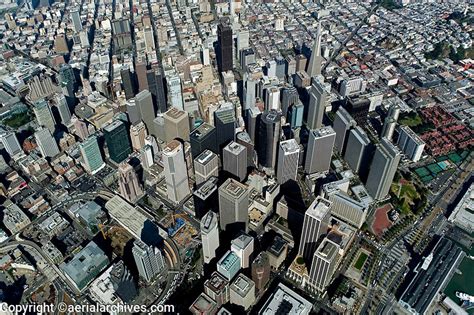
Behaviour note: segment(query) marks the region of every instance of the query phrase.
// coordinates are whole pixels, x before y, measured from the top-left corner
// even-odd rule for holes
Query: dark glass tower
[[[116,120],[104,128],[104,134],[108,149],[109,153],[110,159],[117,163],[124,161],[129,155],[132,151],[127,127],[123,121]]]
[[[130,70],[128,69],[124,69],[120,71],[122,82],[125,94],[125,96],[127,100],[133,98],[135,95],[135,90],[136,92],[134,79]]]
[[[233,107],[226,107],[218,109],[214,113],[214,120],[216,128],[217,138],[217,144],[220,152],[227,144],[234,140],[235,136],[235,124],[236,120],[234,111]]]
[[[167,108],[166,98],[163,81],[163,77],[160,71],[156,69],[151,69],[147,71],[147,76],[148,88],[151,93],[153,98],[153,102],[158,112],[162,113],[166,112]]]
[[[218,24],[217,35],[218,36],[217,43],[217,55],[216,53],[218,68],[219,72],[227,71],[233,69],[233,65],[232,46],[233,48],[232,30],[228,19],[221,19],[219,26]]]

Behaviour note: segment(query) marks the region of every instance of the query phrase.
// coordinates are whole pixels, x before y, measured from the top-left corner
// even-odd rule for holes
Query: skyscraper
[[[308,269],[313,259],[314,252],[316,251],[319,238],[326,233],[327,227],[329,223],[331,202],[319,196],[318,196],[306,211],[304,217],[303,227],[298,252],[298,256],[302,256]]]
[[[232,104],[227,105],[229,106],[223,106],[214,112],[214,124],[216,128],[216,138],[219,151],[230,142],[234,140],[235,136],[235,127],[236,121],[234,108]]]
[[[82,24],[80,15],[79,10],[80,9],[76,8],[72,10],[71,11],[71,19],[73,23],[74,31],[75,32],[77,33],[81,31],[82,29]]]
[[[198,219],[202,218],[209,210],[218,213],[218,177],[210,177],[207,181],[197,186],[198,188],[193,192],[194,210],[195,217]]]
[[[0,129],[0,139],[3,145],[3,146],[10,157],[11,157],[23,151],[22,150],[22,149],[15,134],[15,133],[7,131]]]
[[[248,226],[248,216],[249,196],[249,192],[246,185],[240,183],[232,179],[227,179],[219,188],[219,204],[220,224],[221,230],[225,230],[232,225],[239,225],[246,230]],[[239,229],[237,226],[235,230]]]
[[[154,127],[153,121],[156,116],[156,112],[155,108],[153,104],[152,95],[148,90],[144,90],[140,92],[135,96],[135,102],[136,106],[139,110],[141,118],[145,124],[148,132],[152,131]]]
[[[397,144],[398,146],[408,158],[414,162],[418,162],[422,156],[425,145],[425,143],[410,127],[406,126],[401,126],[399,129],[399,135]]]
[[[371,144],[370,140],[364,130],[361,127],[357,126],[350,131],[344,156],[344,159],[355,173],[361,174],[359,173],[368,167],[362,167],[363,165],[367,165],[369,161],[370,149]]]
[[[165,91],[164,87],[163,76],[161,72],[158,68],[154,68],[156,69],[151,69],[147,71],[148,88],[151,93],[153,97],[153,101],[157,108],[158,112],[162,113],[166,112],[167,108],[167,103]]]
[[[217,46],[216,55],[218,68],[219,72],[229,71],[233,69],[233,57],[232,53],[233,47],[233,39],[232,30],[229,19],[222,18],[217,28]]]
[[[135,125],[142,121],[140,111],[136,103],[134,98],[133,98],[126,101],[127,113],[129,122],[133,125]]]
[[[259,164],[267,168],[275,169],[275,167],[277,156],[278,142],[280,138],[281,114],[273,109],[272,111],[264,112],[262,116],[260,124],[260,128],[259,139],[257,149]]]
[[[59,150],[58,146],[49,129],[45,128],[39,128],[34,134],[37,143],[40,151],[43,157],[53,157],[59,154]]]
[[[196,182],[197,186],[204,182],[212,176],[218,177],[219,158],[216,154],[211,151],[206,149],[199,155],[194,159],[194,167]]]
[[[130,202],[133,203],[143,196],[143,191],[140,184],[138,180],[138,176],[133,168],[130,164],[126,162],[121,162],[118,168],[119,178],[118,182],[119,186],[120,195]]]
[[[68,64],[63,64],[60,68],[58,74],[58,82],[62,88],[63,94],[69,97],[74,97],[75,95],[76,85],[76,80],[73,68]]]
[[[34,112],[39,125],[48,128],[51,133],[54,133],[56,123],[50,108],[46,100],[42,99],[40,99],[33,104],[33,110]]]
[[[203,249],[203,255],[204,263],[207,264],[214,258],[216,257],[216,251],[219,246],[219,235],[218,218],[216,213],[210,211],[202,217],[200,225],[202,245]]]
[[[56,106],[60,115],[61,121],[66,127],[71,121],[71,115],[67,101],[65,96],[61,94],[56,94],[55,99]]]
[[[167,81],[168,89],[168,94],[170,105],[176,108],[176,109],[183,110],[184,108],[181,85],[181,81],[180,77],[176,74],[172,74],[168,76],[167,75],[166,83]]]
[[[71,120],[72,124],[74,127],[75,134],[82,140],[86,139],[89,135],[90,134],[86,123],[82,120],[78,118],[74,115],[72,115]]]
[[[249,135],[247,132],[238,132],[236,136],[236,142],[246,147],[247,149],[247,165],[250,166],[254,166],[255,164],[254,160],[255,156],[255,149],[254,144]]]
[[[308,66],[307,71],[306,71],[310,77],[314,77],[320,75],[321,75],[321,69],[323,58],[321,55],[321,33],[322,31],[321,22],[319,22],[316,36],[309,63]]]
[[[277,180],[279,184],[283,184],[290,180],[296,180],[298,167],[299,155],[300,150],[298,144],[295,139],[289,139],[291,140],[281,141],[279,147],[277,169],[276,176],[277,174]]]
[[[158,248],[147,245],[140,240],[135,240],[134,245],[132,251],[134,258],[140,277],[144,279],[148,283],[156,276],[161,273],[165,266],[163,256],[161,252]]]
[[[253,261],[251,267],[251,271],[252,279],[255,283],[256,289],[260,291],[265,288],[266,284],[270,281],[270,271],[271,269],[268,255],[266,251],[262,251]]]
[[[329,238],[325,238],[320,245],[319,245],[312,258],[311,268],[309,274],[309,282],[310,286],[320,292],[324,291],[329,284],[338,262],[339,258],[339,245],[335,242]]]
[[[131,71],[127,68],[128,69],[123,69],[120,71],[123,87],[125,94],[126,99],[128,100],[134,97],[135,95],[136,87],[135,89],[135,84]]]
[[[310,174],[318,172],[325,172],[329,170],[336,134],[331,126],[327,126],[315,130],[311,130],[309,134],[308,145],[307,145],[305,162],[304,169],[306,173]]]
[[[200,154],[205,150],[210,150],[214,152],[214,153],[218,153],[217,142],[216,128],[211,125],[206,123],[202,123],[202,124],[191,132],[190,136],[190,140],[192,152],[192,156],[196,157]]]
[[[388,194],[401,157],[399,150],[388,140],[382,137],[381,143],[376,146],[376,150],[369,171],[366,186],[367,190],[370,196],[376,200],[380,200],[386,197]]]
[[[168,199],[175,203],[179,203],[185,199],[190,193],[186,163],[184,157],[183,145],[178,140],[171,140],[163,150],[162,153],[167,191]]]
[[[346,139],[350,129],[356,126],[356,122],[348,112],[342,107],[337,110],[333,124],[333,128],[336,133],[335,145],[335,149],[342,155],[344,154]]]
[[[327,104],[328,104],[330,92],[330,88],[326,85],[322,76],[318,76],[313,78],[311,87],[309,91],[310,97],[308,112],[307,123],[308,129],[317,129],[322,127],[324,125],[322,123]]]
[[[293,86],[287,86],[282,89],[281,96],[281,107],[282,113],[284,117],[287,117],[288,111],[289,108],[300,101],[298,93],[295,87]]]
[[[94,134],[80,143],[79,146],[80,150],[86,171],[93,174],[102,169],[105,165],[98,143],[97,138]]]
[[[137,151],[141,149],[145,144],[145,139],[147,136],[147,131],[144,123],[142,121],[135,125],[131,125],[130,130],[130,134],[132,146],[133,149]]]
[[[115,120],[104,128],[104,136],[106,141],[110,159],[116,163],[119,163],[126,159],[132,151],[129,137],[128,130],[124,122],[119,120]]]
[[[169,142],[174,139],[177,138],[187,141],[189,141],[190,130],[189,121],[189,117],[187,112],[172,107],[167,111],[163,115],[165,126],[165,131],[166,139],[164,139],[165,142]]]
[[[386,138],[391,141],[396,127],[399,116],[401,110],[399,106],[397,105],[391,105],[389,109],[387,115],[387,117],[385,118],[383,126],[380,137],[382,138]]]
[[[111,281],[116,294],[117,294],[124,303],[131,303],[138,293],[134,281],[133,277],[128,269],[124,264],[123,260],[119,260],[116,264],[114,264],[110,273],[110,281]]]
[[[265,110],[275,110],[279,111],[281,109],[280,98],[280,90],[278,87],[274,86],[270,86],[269,88],[265,89]]]
[[[288,120],[290,124],[291,128],[295,129],[301,127],[303,124],[304,109],[304,105],[299,100],[298,102],[290,107],[288,113]]]
[[[242,182],[245,178],[247,174],[247,148],[244,146],[232,141],[232,142],[227,145],[223,150],[223,169],[238,178],[238,180]]]
[[[145,62],[140,60],[136,60],[135,65],[135,72],[137,77],[138,83],[138,90],[139,92],[145,89],[148,89],[148,84],[146,71],[147,71]]]

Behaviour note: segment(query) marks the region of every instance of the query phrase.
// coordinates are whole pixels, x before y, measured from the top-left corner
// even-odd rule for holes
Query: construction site
[[[194,237],[198,235],[197,229],[191,224],[190,219],[188,214],[184,213],[172,213],[166,215],[160,220],[160,224],[166,229],[170,238],[179,246],[185,248],[189,247]]]

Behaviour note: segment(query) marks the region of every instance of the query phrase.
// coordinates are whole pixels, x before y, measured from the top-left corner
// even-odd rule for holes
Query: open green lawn
[[[359,256],[355,264],[354,263],[354,268],[358,269],[356,270],[361,270],[364,264],[368,257],[368,255],[366,253],[362,252]]]
[[[22,126],[27,123],[31,121],[33,119],[26,113],[18,113],[20,114],[15,114],[3,120],[2,123],[12,128],[17,128]]]

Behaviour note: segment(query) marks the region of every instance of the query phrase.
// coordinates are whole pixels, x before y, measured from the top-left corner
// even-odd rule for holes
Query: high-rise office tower
[[[168,199],[175,203],[179,203],[185,199],[190,193],[186,163],[185,161],[183,145],[178,140],[173,140],[162,150],[162,156],[163,160]]]
[[[163,76],[161,72],[158,68],[156,68],[147,71],[148,88],[151,93],[153,97],[154,104],[156,104],[158,112],[162,113],[166,112],[167,108],[167,103],[165,91],[164,87]]]
[[[75,96],[76,84],[76,80],[73,68],[68,64],[62,64],[58,72],[58,82],[62,88],[63,92],[63,94],[69,97],[73,97]]]
[[[330,126],[326,126],[321,128],[310,131],[306,153],[304,169],[306,173],[310,174],[318,172],[325,172],[329,170],[331,161],[332,153],[336,136],[335,132]]]
[[[110,159],[116,163],[120,163],[126,159],[132,151],[129,137],[128,130],[124,122],[119,120],[115,120],[104,128],[104,136],[106,141]]]
[[[140,111],[136,103],[134,98],[133,98],[126,101],[127,113],[129,122],[133,125],[135,125],[142,121]]]
[[[248,29],[242,29],[237,33],[237,37],[236,46],[237,46],[236,53],[236,57],[240,60],[242,50],[246,49],[250,47],[249,40],[250,33]]]
[[[287,55],[285,60],[286,66],[285,68],[286,74],[288,77],[292,77],[296,72],[296,62],[295,58],[291,55]]]
[[[145,138],[148,136],[147,131],[144,123],[143,122],[139,122],[139,123],[135,125],[131,125],[130,130],[130,135],[132,146],[133,149],[137,151],[141,149],[145,144]]]
[[[150,27],[145,27],[143,30],[143,36],[145,44],[146,51],[148,52],[152,52],[155,48],[155,40],[153,34],[153,29]]]
[[[11,157],[23,151],[22,150],[22,149],[15,134],[15,133],[7,131],[0,129],[0,139],[3,146],[10,157]]]
[[[110,280],[114,289],[116,295],[125,303],[131,303],[138,293],[133,277],[128,269],[124,264],[123,260],[119,260],[118,262],[114,264],[111,270],[110,275]]]
[[[74,115],[72,115],[71,120],[72,124],[74,127],[75,134],[82,140],[86,139],[89,135],[90,134],[86,123],[82,120],[78,118]]]
[[[244,79],[243,96],[244,110],[248,110],[254,107],[256,102],[256,80],[246,74],[244,74]]]
[[[213,176],[218,177],[219,157],[215,153],[211,151],[206,149],[199,155],[194,159],[194,167],[196,182],[197,186],[204,182],[208,179]]]
[[[166,137],[165,142],[169,142],[174,139],[177,138],[187,141],[190,140],[189,136],[190,134],[189,117],[187,112],[186,112],[173,107],[166,111],[163,115],[165,126],[165,133]]]
[[[347,136],[351,128],[353,128],[356,126],[356,122],[348,112],[342,107],[337,110],[333,124],[333,128],[336,133],[335,148],[342,156],[344,153]]]
[[[202,152],[207,149],[213,151],[214,153],[218,153],[217,142],[216,128],[206,123],[202,123],[199,127],[193,130],[190,135],[190,141],[192,152],[192,157],[197,157]]]
[[[210,211],[202,217],[200,225],[203,254],[204,263],[206,264],[210,263],[211,260],[216,257],[216,251],[219,246],[219,235],[218,218],[216,213]]]
[[[299,155],[300,149],[298,144],[295,139],[289,139],[291,140],[281,141],[279,145],[278,159],[277,170],[276,174],[278,183],[283,184],[290,180],[296,180],[298,167]]]
[[[247,149],[247,166],[254,166],[255,164],[254,160],[255,158],[255,151],[254,144],[249,135],[247,132],[238,132],[236,136],[236,142],[246,147]]]
[[[280,138],[281,120],[281,114],[273,109],[272,111],[264,112],[261,119],[260,125],[260,129],[258,145],[257,149],[259,164],[267,168],[275,169],[275,167],[277,156],[278,143]]]
[[[339,260],[339,250],[340,248],[338,244],[329,238],[325,238],[320,245],[319,245],[312,258],[311,268],[309,272],[309,282],[310,286],[320,292],[324,291],[329,284],[336,267]]]
[[[238,178],[238,180],[242,182],[245,178],[247,174],[247,149],[245,146],[241,145],[236,142],[230,142],[223,150],[223,169]]]
[[[368,175],[366,186],[368,192],[371,197],[376,200],[380,200],[386,197],[388,194],[401,157],[399,150],[388,140],[382,137],[380,144],[376,145],[376,149],[370,168]]]
[[[304,108],[304,106],[301,101],[298,101],[298,102],[290,107],[288,113],[288,120],[292,129],[300,128],[303,124]]]
[[[245,71],[247,71],[249,65],[254,64],[255,64],[256,60],[255,53],[253,48],[246,48],[240,52],[240,60],[241,68]]]
[[[194,209],[195,217],[199,219],[201,218],[210,210],[218,214],[218,177],[210,177],[208,180],[198,186],[198,188],[193,192]]]
[[[233,57],[232,53],[233,47],[233,37],[232,30],[229,19],[223,18],[220,22],[217,28],[216,58],[219,72],[229,71],[233,69]]]
[[[55,103],[59,113],[61,120],[62,124],[66,126],[71,122],[71,115],[68,103],[65,96],[61,94],[57,94],[55,97]]]
[[[33,104],[33,110],[36,118],[39,125],[49,129],[50,133],[54,133],[56,123],[48,103],[46,100],[42,99],[37,101]]]
[[[255,283],[256,289],[260,291],[265,288],[266,284],[270,281],[270,274],[271,268],[270,264],[269,257],[266,251],[262,251],[253,261],[251,267],[251,271],[252,279]]]
[[[295,56],[296,64],[296,72],[300,72],[303,71],[307,76],[306,69],[307,63],[307,59],[303,54],[299,54]]]
[[[280,102],[280,90],[279,88],[275,86],[268,87],[270,88],[265,89],[265,110],[275,110],[279,111],[281,107]]]
[[[105,166],[105,165],[98,143],[96,135],[92,135],[79,144],[79,147],[86,171],[92,174],[96,173]]]
[[[168,91],[168,95],[170,103],[170,105],[176,108],[176,109],[183,110],[184,108],[181,85],[181,81],[180,77],[176,74],[172,74],[172,75],[167,76],[166,83],[167,81]]]
[[[331,202],[319,196],[318,196],[306,211],[304,217],[303,227],[298,252],[298,256],[302,256],[308,269],[313,259],[313,256],[317,248],[317,244],[321,236],[326,233],[329,222],[330,214]]]
[[[225,230],[232,225],[238,225],[246,230],[248,226],[248,216],[249,196],[249,192],[247,186],[232,179],[227,179],[219,188],[219,204],[220,226],[221,230]]]
[[[247,120],[246,125],[248,133],[251,139],[254,143],[258,142],[259,134],[258,128],[259,129],[260,128],[261,120],[262,113],[259,107],[251,107],[247,112]]]
[[[241,264],[241,268],[249,268],[251,260],[251,256],[254,250],[254,238],[248,234],[242,233],[239,236],[231,241],[231,249],[240,259]]]
[[[79,32],[82,30],[82,24],[79,10],[80,9],[76,8],[72,10],[71,9],[70,15],[71,13],[71,19],[73,23],[74,31],[74,32],[78,33]]]
[[[223,106],[214,112],[214,124],[216,128],[216,136],[217,144],[219,151],[230,142],[234,140],[235,136],[235,128],[236,120],[234,108],[232,104],[229,104],[229,106]]]
[[[148,170],[154,163],[153,149],[151,145],[147,144],[146,144],[140,149],[139,154],[140,152],[140,160],[143,167],[143,169]]]
[[[276,77],[280,79],[280,80],[284,80],[285,76],[285,70],[286,66],[284,57],[278,56],[275,58],[276,68],[276,74],[275,72]]]
[[[146,282],[150,282],[156,276],[161,273],[165,266],[163,256],[161,252],[158,248],[147,245],[140,240],[135,240],[134,245],[132,251],[134,258],[140,277],[146,281]]]
[[[307,123],[308,129],[317,129],[322,127],[323,118],[329,99],[330,92],[330,88],[324,82],[324,78],[320,76],[313,78],[311,87],[309,91],[310,97],[308,112]]]
[[[139,110],[141,118],[145,124],[148,132],[151,132],[154,128],[153,120],[154,120],[156,116],[156,112],[155,108],[153,104],[152,95],[148,90],[143,90],[136,95],[134,99],[135,99],[135,105]]]
[[[58,146],[49,129],[45,128],[39,128],[34,134],[36,141],[36,142],[43,157],[53,157],[59,154],[59,150]]]
[[[281,107],[282,113],[284,117],[287,117],[288,111],[289,108],[293,105],[299,102],[300,102],[299,97],[297,90],[294,86],[287,86],[282,89],[281,96]]]
[[[136,172],[130,164],[126,162],[121,162],[118,168],[119,178],[118,183],[119,181],[119,189],[121,196],[130,202],[134,203],[143,196],[143,191],[138,179]]]
[[[397,105],[392,105],[389,109],[387,115],[387,117],[385,118],[382,130],[380,137],[383,138],[387,138],[388,140],[392,140],[395,130],[399,116],[401,110],[399,106]]]
[[[414,162],[418,162],[422,156],[424,148],[426,144],[410,127],[406,126],[401,126],[399,129],[399,135],[397,145],[408,158]]]
[[[357,126],[350,130],[345,152],[344,159],[355,173],[361,175],[361,171],[369,169],[365,166],[368,165],[369,159],[371,142],[364,130],[361,127]]]
[[[32,101],[36,101],[50,96],[55,93],[57,89],[52,80],[51,76],[45,73],[40,73],[29,80],[27,84],[29,89],[28,98]]]
[[[135,95],[135,86],[133,77],[131,72],[130,69],[122,69],[120,72],[121,78],[126,99],[128,100],[134,97]]]
[[[321,55],[321,41],[322,31],[321,22],[319,22],[316,36],[309,63],[308,66],[307,71],[306,71],[310,77],[314,77],[316,76],[321,75],[321,71],[323,58]]]
[[[138,83],[138,91],[142,91],[143,90],[148,89],[147,72],[146,66],[146,62],[137,60],[135,63],[135,72],[137,77]]]

